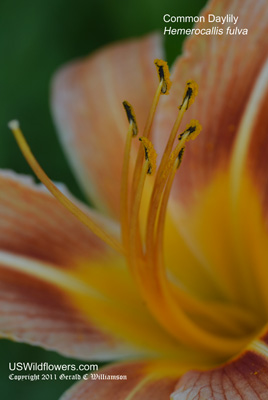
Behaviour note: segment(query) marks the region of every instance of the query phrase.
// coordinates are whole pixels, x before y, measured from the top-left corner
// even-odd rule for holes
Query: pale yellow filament
[[[143,253],[141,236],[140,232],[139,215],[140,207],[142,198],[143,190],[149,166],[149,160],[145,160],[144,164],[143,164],[141,172],[138,186],[136,191],[136,195],[132,206],[131,213],[129,231],[129,264],[134,275],[136,278],[139,269],[140,263],[143,257]]]
[[[147,219],[146,238],[146,247],[148,254],[153,254],[153,242],[155,225],[157,217],[158,208],[160,203],[161,196],[163,192],[169,174],[173,167],[173,165],[166,162],[166,171],[163,167],[162,175],[158,174],[158,180],[156,176],[156,178],[152,195],[150,203],[150,206]],[[186,133],[180,141],[176,148],[174,152],[178,155],[180,151],[184,146],[190,133]]]
[[[121,191],[120,200],[120,211],[121,233],[122,241],[125,248],[127,245],[128,234],[129,216],[129,211],[128,186],[129,166],[131,146],[133,136],[132,123],[131,121],[129,127],[127,134],[124,156],[122,175]]]
[[[155,94],[153,100],[146,123],[142,136],[145,137],[150,138],[150,134],[152,125],[156,111],[158,103],[160,98],[163,81],[160,81]],[[136,188],[137,188],[141,170],[143,161],[143,149],[140,147],[139,149],[134,171],[133,175],[132,190],[132,200],[135,196]]]

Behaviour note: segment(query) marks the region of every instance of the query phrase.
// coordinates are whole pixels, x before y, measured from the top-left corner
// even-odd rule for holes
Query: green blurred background
[[[121,1],[97,0],[1,0],[0,7],[0,168],[13,169],[18,172],[28,174],[32,173],[21,155],[7,126],[8,121],[15,118],[19,119],[25,135],[40,163],[53,180],[65,182],[74,194],[82,198],[59,144],[51,118],[49,103],[49,89],[51,77],[56,69],[69,60],[86,55],[105,44],[125,38],[142,35],[155,30],[162,32],[165,25],[163,15],[167,13],[174,15],[197,15],[202,7],[206,4],[206,0],[194,0],[186,2],[179,0],[167,0],[163,1],[149,0]],[[0,340],[0,400],[12,399],[33,400],[56,400],[71,383],[58,381],[40,382],[25,382],[21,383],[8,380],[8,363],[19,361],[62,363],[71,362],[53,352],[48,352],[36,347]],[[165,37],[165,45],[167,53],[167,60],[171,63],[181,51],[183,37],[177,36]],[[185,23],[183,27],[190,27]]]

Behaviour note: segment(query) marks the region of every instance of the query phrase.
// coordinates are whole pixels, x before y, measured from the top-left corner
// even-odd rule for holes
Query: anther
[[[156,161],[157,155],[155,150],[151,142],[148,138],[144,137],[140,137],[139,139],[142,143],[144,147],[145,155],[145,160],[148,161],[148,168],[147,173],[150,174],[154,173],[154,172],[156,168]]]
[[[181,147],[182,146],[178,145],[177,146],[173,151],[171,154],[168,162],[162,176],[166,179],[170,172],[173,167],[174,167],[176,171],[179,167],[180,167],[184,153],[185,149],[185,146]],[[187,141],[186,139],[185,142]]]
[[[183,146],[181,150],[180,150],[178,155],[177,158],[178,162],[177,160],[177,169],[180,167],[184,153],[185,149],[185,145],[184,148]]]
[[[179,107],[180,110],[182,108],[185,103],[186,105],[186,109],[185,107],[186,111],[194,101],[198,93],[198,86],[196,82],[192,80],[189,80],[186,84],[185,90],[182,103]]]
[[[187,136],[186,141],[193,140],[198,136],[202,129],[202,127],[198,120],[191,120],[189,124],[187,125],[185,130],[179,135],[178,140],[182,140],[183,137]]]
[[[170,75],[168,66],[167,62],[159,59],[156,59],[154,62],[156,66],[158,72],[160,83],[162,80],[162,84],[161,93],[164,94],[168,94],[171,86]]]
[[[133,137],[137,135],[138,133],[138,128],[136,120],[136,117],[133,108],[130,104],[129,102],[125,101],[124,100],[123,105],[129,122],[132,126],[132,135]]]

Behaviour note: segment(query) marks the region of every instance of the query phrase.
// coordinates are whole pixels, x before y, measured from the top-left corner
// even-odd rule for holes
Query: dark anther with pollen
[[[138,129],[136,121],[136,119],[132,106],[126,101],[124,101],[123,104],[129,123],[132,123],[132,132],[133,136],[136,136],[138,133]]]
[[[152,168],[150,164],[147,171],[147,172],[150,176],[152,173]]]
[[[189,134],[193,133],[196,129],[196,126],[190,126],[190,127],[186,129],[183,133],[180,134],[178,140],[181,140],[182,138],[185,134],[185,133],[189,133]]]
[[[161,91],[164,95],[167,91],[167,85],[165,81],[165,78],[163,66],[159,66],[158,64],[158,71],[160,79],[161,80],[163,80],[163,82]]]
[[[178,169],[181,164],[183,155],[184,155],[185,147],[181,147],[183,148],[180,150],[177,159],[178,157],[178,167],[177,167]]]
[[[187,110],[189,105],[189,101],[192,95],[193,91],[194,90],[190,87],[188,87],[182,103],[180,107],[178,108],[181,109],[182,107],[182,106],[187,99],[187,103],[186,110]]]
[[[162,65],[158,65],[157,63],[158,72],[159,76],[159,79],[163,81],[161,92],[164,94],[167,92],[167,85],[165,81],[165,78],[164,69]]]
[[[158,71],[160,79],[161,81],[163,79],[164,81],[164,73],[163,66],[157,65],[158,67]]]
[[[148,150],[146,146],[144,146],[145,158],[146,161],[150,160],[149,159],[149,155]],[[150,162],[147,172],[149,174],[153,173],[152,172],[152,166]],[[142,142],[142,138],[138,138],[140,139],[138,140]]]
[[[147,148],[144,146],[145,156],[145,160],[149,160],[149,156]],[[138,138],[140,139],[138,140],[142,142],[142,138]]]
[[[171,84],[171,82],[169,78],[170,75],[167,63],[165,61],[158,59],[155,60],[155,65],[156,65],[159,78],[159,80],[162,84],[161,89],[161,93],[164,94],[168,94]]]

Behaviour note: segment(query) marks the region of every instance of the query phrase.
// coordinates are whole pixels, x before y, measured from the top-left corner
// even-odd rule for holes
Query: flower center
[[[188,80],[176,120],[167,141],[164,153],[156,170],[156,152],[150,139],[151,129],[159,100],[161,95],[167,95],[171,85],[167,63],[161,60],[155,60],[159,78],[159,82],[142,136],[139,138],[140,144],[137,154],[134,170],[130,173],[130,157],[132,142],[138,134],[138,124],[132,107],[127,101],[123,102],[129,124],[126,140],[122,174],[122,181],[120,198],[121,204],[120,218],[121,230],[121,241],[105,231],[87,214],[80,209],[55,186],[42,169],[33,155],[20,129],[17,121],[11,121],[9,125],[24,156],[36,175],[58,201],[94,233],[118,252],[124,255],[126,259],[133,277],[148,308],[162,327],[180,342],[195,349],[204,351],[211,355],[218,354],[220,358],[229,357],[235,354],[250,341],[253,333],[247,334],[234,332],[233,326],[238,319],[238,326],[253,326],[252,317],[238,307],[227,304],[207,304],[200,301],[181,289],[169,278],[164,259],[164,231],[168,202],[175,175],[181,164],[188,141],[196,138],[201,131],[201,127],[198,121],[192,120],[182,133],[178,133],[184,114],[194,101],[197,94],[197,85],[194,81]],[[146,181],[147,175],[152,175],[156,171],[155,175]],[[148,199],[148,191],[150,194],[148,204],[144,205]],[[175,146],[176,136],[178,140]]]
[[[156,60],[160,82],[156,92],[141,141],[144,147],[146,161],[142,161],[142,148],[139,149],[132,178],[129,178],[129,165],[131,142],[138,132],[137,123],[132,107],[127,103],[123,102],[129,122],[129,128],[126,142],[121,191],[121,225],[122,239],[128,264],[147,306],[160,324],[173,336],[183,343],[194,348],[227,357],[235,354],[248,343],[252,335],[244,335],[232,334],[232,321],[237,320],[239,326],[247,326],[251,330],[254,324],[250,315],[238,307],[223,304],[219,305],[213,304],[209,306],[180,289],[168,277],[168,272],[165,266],[163,246],[164,238],[164,229],[168,202],[175,174],[181,164],[186,142],[197,137],[202,129],[198,121],[192,120],[183,132],[178,134],[183,115],[193,102],[197,92],[197,84],[192,81],[187,82],[182,102],[153,182],[145,182],[146,174],[151,174],[155,167],[156,154],[150,141],[150,131],[158,103],[161,94],[167,94],[170,87],[168,68],[165,62]],[[143,210],[142,194],[147,191],[151,192],[150,199],[145,218],[140,219],[139,213]],[[141,226],[146,219],[144,230],[146,234],[142,235]],[[174,148],[174,141],[178,135],[178,143]],[[217,326],[217,334],[211,327]],[[208,322],[200,325],[200,320]]]

